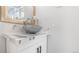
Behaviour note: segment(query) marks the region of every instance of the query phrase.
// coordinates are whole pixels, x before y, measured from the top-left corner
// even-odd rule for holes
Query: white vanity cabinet
[[[7,53],[46,53],[47,51],[47,35],[37,35],[39,36],[35,36],[27,38],[18,38],[14,39],[10,40],[12,39],[7,39],[7,45],[6,43],[7,47]]]

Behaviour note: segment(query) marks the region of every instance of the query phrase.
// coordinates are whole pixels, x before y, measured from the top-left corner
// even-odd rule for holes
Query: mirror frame
[[[24,24],[24,21],[27,21],[23,19],[21,20],[14,19],[16,20],[14,20],[8,17],[8,7],[6,6],[0,6],[0,22],[3,22],[16,24]],[[34,6],[32,6],[33,10],[32,12],[32,16],[36,16],[36,7]]]

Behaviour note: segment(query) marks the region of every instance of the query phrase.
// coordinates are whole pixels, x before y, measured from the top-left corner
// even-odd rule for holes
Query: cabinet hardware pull
[[[42,47],[40,45],[39,49],[40,47],[40,52],[41,54]]]
[[[21,40],[19,40],[19,44],[21,44]]]
[[[42,48],[41,46],[37,48],[37,53],[41,53],[42,51],[41,52]]]
[[[39,48],[37,48],[37,53],[39,53]]]
[[[33,37],[33,41],[35,38],[36,37]]]

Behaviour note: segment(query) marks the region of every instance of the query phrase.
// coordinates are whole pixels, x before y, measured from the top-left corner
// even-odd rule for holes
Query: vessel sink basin
[[[23,26],[23,27],[26,33],[31,34],[35,34],[41,30],[43,28],[41,26],[37,25],[27,25],[29,24]]]

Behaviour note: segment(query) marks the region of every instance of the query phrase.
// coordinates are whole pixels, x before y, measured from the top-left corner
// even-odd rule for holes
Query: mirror
[[[8,6],[8,17],[14,19],[21,20],[26,19],[32,17],[32,11],[33,11],[31,6]]]
[[[23,19],[24,17],[24,7],[20,6],[10,6],[6,7],[8,8],[8,18],[17,19]]]
[[[33,18],[31,17],[35,16],[35,7],[31,6],[1,6],[0,9],[1,14],[0,12],[1,16],[0,15],[1,19],[2,22],[15,23],[19,24],[20,23],[24,23],[22,22],[28,19],[26,18]]]

